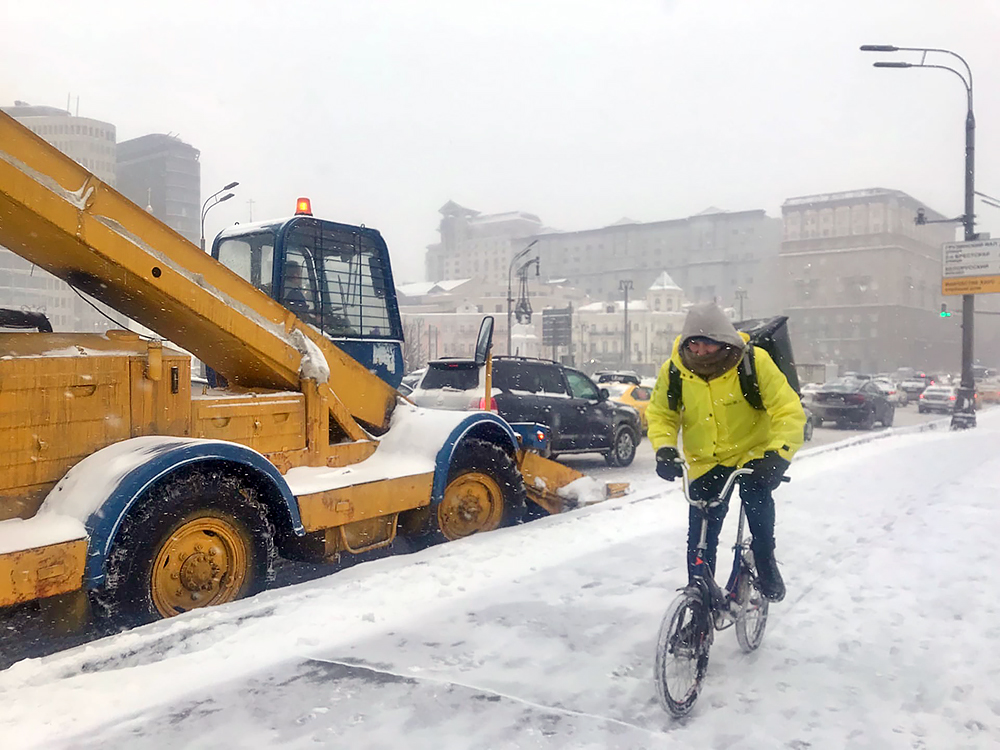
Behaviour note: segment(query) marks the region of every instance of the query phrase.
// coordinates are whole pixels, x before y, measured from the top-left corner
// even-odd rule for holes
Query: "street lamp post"
[[[736,290],[735,295],[738,301],[739,305],[739,317],[740,321],[744,321],[744,303],[747,298],[748,294],[747,290],[740,288]]]
[[[205,250],[205,232],[204,228],[206,216],[209,210],[220,203],[233,198],[234,194],[230,192],[220,198],[218,197],[221,193],[232,190],[240,184],[234,180],[207,198],[203,204],[200,217],[200,246],[203,253]]]
[[[630,279],[622,279],[619,283],[619,288],[624,294],[624,331],[623,342],[625,351],[624,354],[624,363],[626,367],[630,364],[630,334],[628,314],[628,298],[629,292],[633,287],[633,281]]]
[[[961,56],[949,50],[933,48],[899,47],[888,45],[863,45],[860,49],[867,52],[918,52],[922,55],[919,63],[876,61],[873,66],[880,68],[932,68],[950,71],[960,78],[966,90],[967,95],[964,214],[961,218],[965,241],[976,240],[974,207],[975,187],[975,121],[973,107],[973,80],[971,68]],[[973,375],[975,295],[965,294],[963,300],[961,380],[951,421],[952,430],[976,427],[975,400],[975,384]],[[965,74],[951,66],[926,63],[928,53],[937,53],[949,55],[959,60],[964,68]]]
[[[508,275],[507,300],[507,352],[508,356],[512,354],[512,316],[513,306],[512,277],[514,265],[529,252],[534,245],[539,241],[536,239],[519,252],[514,255],[509,264]]]

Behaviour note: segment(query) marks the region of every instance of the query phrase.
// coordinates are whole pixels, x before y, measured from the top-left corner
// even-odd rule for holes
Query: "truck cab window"
[[[274,234],[270,231],[263,231],[242,236],[224,239],[219,243],[218,260],[225,266],[270,296],[273,276]]]
[[[318,326],[331,337],[379,338],[399,335],[392,327],[387,306],[386,283],[386,261],[379,246],[366,234],[346,226],[304,222],[299,222],[289,230],[286,241],[286,257],[292,257],[297,250],[315,257],[318,288]]]

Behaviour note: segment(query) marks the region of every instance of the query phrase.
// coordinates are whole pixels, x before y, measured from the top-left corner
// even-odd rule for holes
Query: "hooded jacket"
[[[675,340],[671,357],[662,367],[647,410],[648,436],[655,451],[664,446],[677,447],[679,434],[683,433],[683,450],[692,480],[701,476],[717,465],[740,466],[772,449],[788,461],[803,444],[806,418],[800,400],[768,353],[759,347],[753,349],[759,386],[765,410],[754,409],[742,395],[736,364],[723,374],[708,381],[689,370],[680,359],[680,347],[690,337],[701,336],[742,348],[746,347],[749,337],[736,331],[717,305],[697,305],[690,311],[681,335]],[[671,360],[680,372],[684,392],[680,412],[671,410],[668,403],[669,364]]]

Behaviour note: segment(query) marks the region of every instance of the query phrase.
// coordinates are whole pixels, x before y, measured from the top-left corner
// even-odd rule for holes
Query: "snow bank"
[[[437,454],[452,431],[474,412],[437,410],[421,408],[400,400],[392,415],[388,432],[379,439],[379,444],[374,454],[363,461],[343,468],[307,467],[293,468],[286,473],[285,478],[294,495],[311,494],[384,479],[405,477],[434,472]]]
[[[585,506],[602,502],[606,499],[603,485],[588,476],[583,476],[558,489],[557,494],[569,502],[568,508]]]
[[[378,747],[404,744],[410,750],[475,747],[552,749],[577,748],[987,748],[1000,744],[996,691],[997,602],[991,575],[1000,563],[996,498],[1000,490],[1000,414],[981,414],[978,430],[905,435],[823,454],[793,465],[793,481],[778,492],[778,553],[790,596],[772,609],[763,646],[751,656],[742,655],[730,630],[717,634],[703,694],[691,718],[674,722],[658,707],[652,677],[655,636],[661,616],[685,578],[685,544],[688,510],[679,491],[636,467],[636,495],[404,556],[378,560],[317,580],[211,610],[198,611],[42,659],[22,661],[0,674],[0,733],[7,747]],[[719,565],[725,575],[736,515],[730,512]]]
[[[36,516],[26,520],[18,518],[0,521],[0,554],[4,554],[86,538],[87,534],[83,523],[77,519],[67,516],[39,512]]]
[[[300,376],[305,379],[313,379],[320,383],[327,383],[331,374],[327,359],[318,345],[314,342],[299,329],[294,329],[291,335],[291,341],[293,345],[301,354],[300,371]]]

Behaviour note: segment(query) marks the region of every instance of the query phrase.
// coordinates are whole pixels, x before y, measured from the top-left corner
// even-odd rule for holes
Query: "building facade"
[[[688,305],[683,291],[668,273],[663,271],[648,288],[628,300],[628,356],[625,355],[625,304],[623,300],[594,302],[579,309],[574,318],[574,345],[578,366],[591,373],[599,369],[625,368],[633,370],[644,376],[655,377],[663,363],[669,359],[675,339],[680,334]]]
[[[580,290],[562,283],[538,283],[529,286],[529,300],[533,310],[531,323],[513,323],[511,334],[511,353],[521,356],[554,359],[590,371],[627,365],[645,375],[654,375],[670,354],[674,340],[681,330],[687,305],[683,290],[663,271],[652,285],[629,300],[629,358],[625,356],[625,319],[623,301],[594,302]],[[486,314],[495,317],[494,353],[507,354],[506,288],[474,278],[400,285],[397,290],[404,330],[407,371],[417,369],[431,359],[446,357],[473,357],[479,325]],[[567,309],[573,309],[571,344],[554,349],[543,345],[543,311],[547,308]]]
[[[835,362],[845,370],[876,373],[907,366],[936,371],[956,369],[959,356],[961,333],[954,319],[940,317],[941,294],[942,244],[955,240],[955,223],[916,225],[917,209],[924,208],[927,220],[945,219],[902,191],[875,188],[863,190],[791,198],[783,204],[784,239],[781,246],[779,276],[785,295],[785,312],[790,318],[790,330],[797,362]]]
[[[427,279],[483,278],[488,283],[506,286],[512,257],[533,242],[533,255],[539,256],[541,278],[561,279],[593,299],[612,301],[621,298],[620,281],[631,280],[635,289],[647,289],[665,269],[692,302],[716,301],[725,306],[742,304],[746,318],[779,313],[782,301],[775,283],[778,253],[781,242],[781,220],[767,216],[763,210],[727,211],[712,208],[692,217],[645,223],[625,218],[607,227],[568,232],[545,229],[536,215],[520,212],[485,215],[450,202],[441,208],[440,243],[429,247],[426,258]]]
[[[118,144],[117,157],[118,190],[139,206],[150,208],[153,215],[193,243],[198,244],[200,240],[200,217],[201,203],[199,150],[173,136],[162,134],[148,134]]]
[[[440,242],[427,248],[425,259],[425,278],[446,280],[476,277],[489,284],[506,286],[511,258],[530,241],[523,239],[541,232],[542,226],[538,216],[520,211],[488,215],[484,215],[450,201],[439,209],[442,218],[439,224]]]
[[[0,306],[46,314],[55,331],[99,332],[116,326],[72,290],[67,284],[4,248],[0,248]],[[113,124],[90,118],[74,116],[68,111],[54,107],[36,106],[18,101],[12,106],[6,106],[1,109],[43,139],[77,162],[105,183],[115,186],[116,129]]]
[[[79,163],[105,183],[115,187],[116,181],[116,127],[112,124],[90,118],[75,116],[68,111],[49,106],[34,106],[18,100],[13,106],[2,107],[2,111],[10,115],[42,138]]]
[[[664,269],[683,291],[687,299],[693,302],[715,301],[725,306],[734,305],[741,297],[747,317],[769,314],[780,310],[780,299],[771,282],[781,240],[781,220],[767,216],[763,210],[729,212],[710,209],[700,214],[680,219],[643,223],[625,219],[606,227],[573,232],[546,233],[535,237],[544,273],[557,273],[595,299],[611,300],[620,299],[619,283],[623,280],[632,280],[635,290],[649,288]]]

